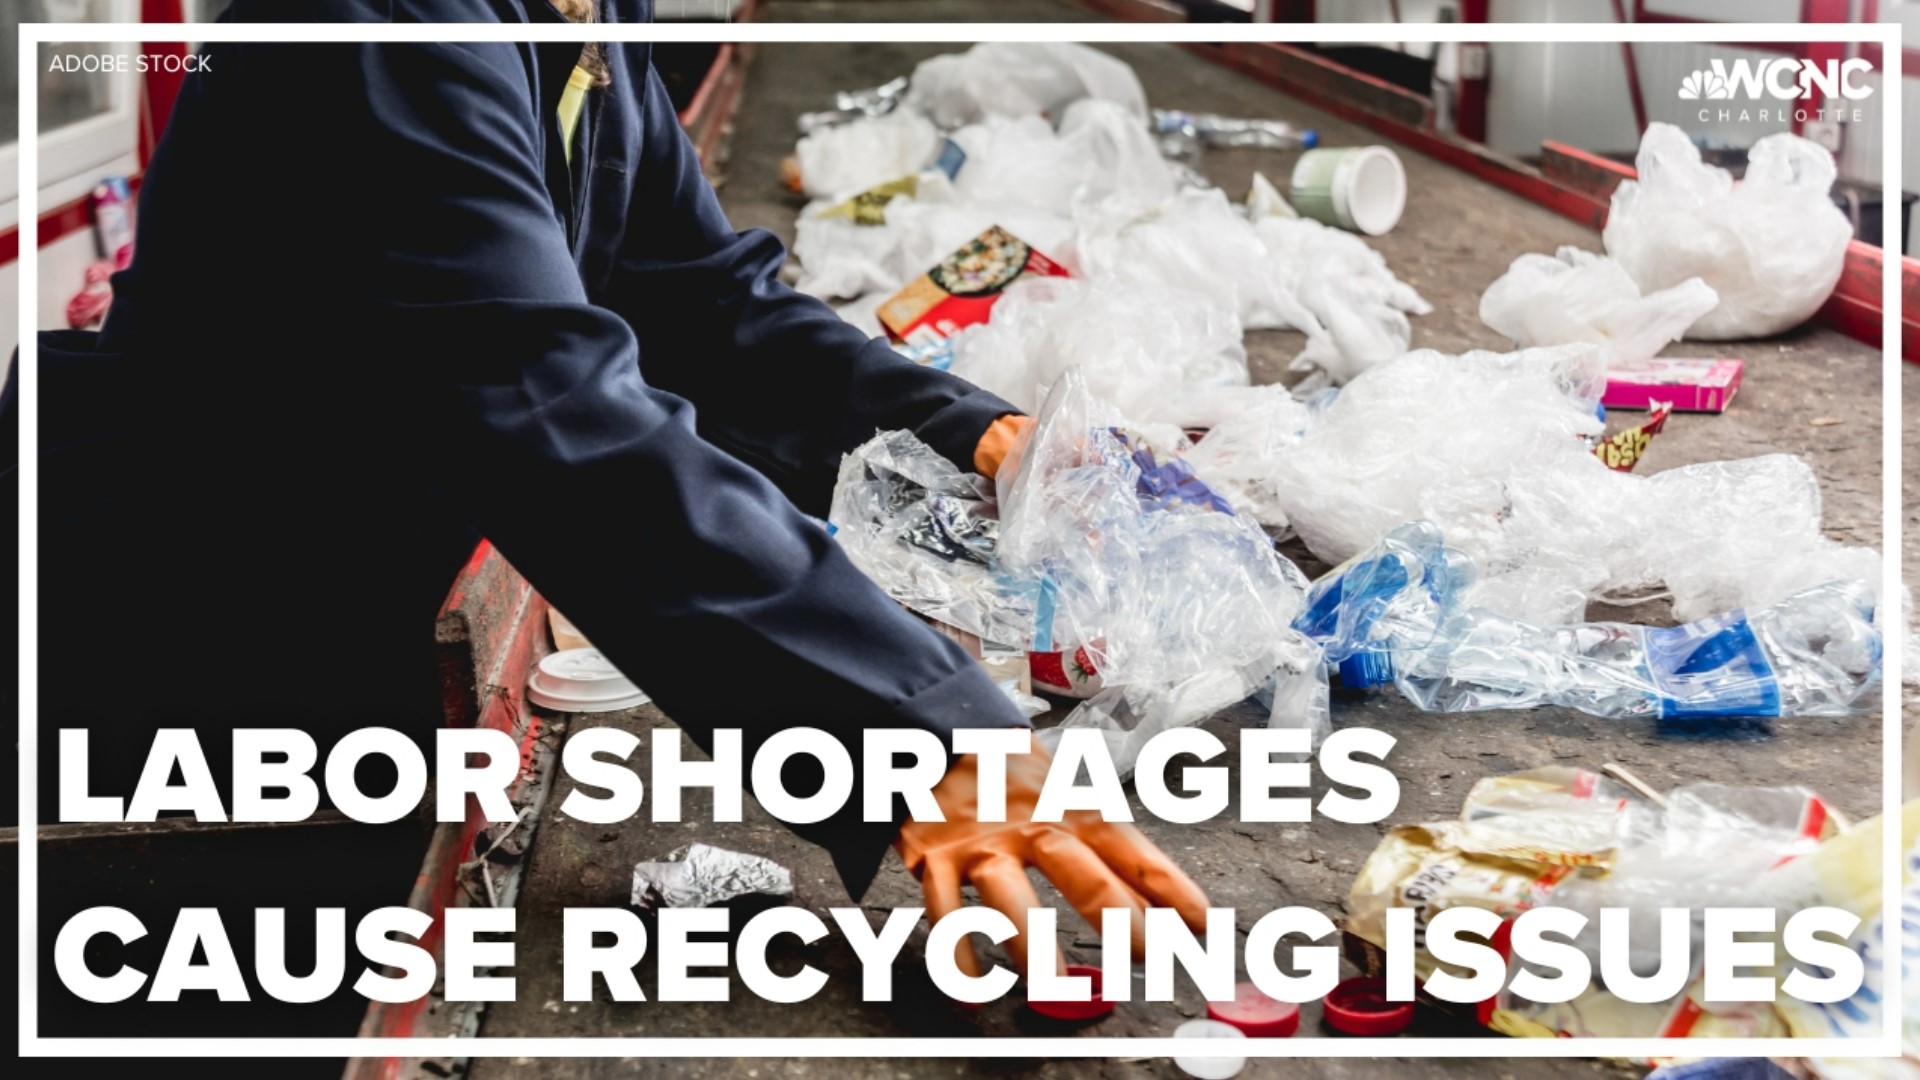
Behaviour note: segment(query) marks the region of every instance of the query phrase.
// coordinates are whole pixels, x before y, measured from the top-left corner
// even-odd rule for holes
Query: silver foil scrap
[[[758,894],[789,897],[794,893],[791,871],[764,857],[727,850],[696,842],[669,853],[664,861],[639,863],[633,869],[631,904],[644,909],[712,907],[742,896]]]

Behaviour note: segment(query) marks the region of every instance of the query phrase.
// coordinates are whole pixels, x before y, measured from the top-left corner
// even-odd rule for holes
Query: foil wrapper
[[[802,113],[798,120],[799,131],[803,136],[821,128],[848,122],[856,119],[883,116],[895,110],[903,99],[908,86],[908,77],[902,76],[876,87],[853,91],[840,91],[835,96],[835,104],[833,109]]]
[[[636,864],[633,872],[631,904],[644,909],[711,907],[747,895],[791,896],[794,892],[791,871],[766,858],[695,843],[669,853],[663,861]]]

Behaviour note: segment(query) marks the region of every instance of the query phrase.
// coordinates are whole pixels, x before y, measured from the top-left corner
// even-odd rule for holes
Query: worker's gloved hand
[[[907,819],[895,841],[908,869],[921,881],[929,920],[935,921],[963,906],[962,884],[972,882],[984,902],[1005,914],[1020,932],[1006,943],[1015,967],[1024,975],[1027,963],[1029,909],[1041,906],[1026,869],[1036,866],[1098,932],[1103,908],[1131,908],[1133,954],[1138,959],[1144,952],[1144,907],[1171,907],[1196,931],[1204,929],[1207,898],[1197,885],[1130,822],[1107,822],[1091,811],[1069,811],[1058,824],[1031,821],[1052,758],[1035,742],[1028,753],[1007,757],[1006,822],[978,821],[978,757],[962,755],[932,792],[946,820],[938,823]],[[954,958],[961,971],[973,976],[981,974],[980,962],[969,939],[959,941]]]
[[[996,477],[1004,468],[1010,477],[1018,466],[1019,456],[1035,423],[1034,418],[1020,414],[1008,414],[994,421],[977,443],[974,458],[975,471],[990,480]]]

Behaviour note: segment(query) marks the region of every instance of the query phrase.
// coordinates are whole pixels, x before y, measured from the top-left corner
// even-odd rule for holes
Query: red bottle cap
[[[1354,977],[1340,982],[1323,1000],[1323,1013],[1328,1023],[1338,1030],[1352,1035],[1375,1036],[1394,1034],[1408,1027],[1414,1015],[1414,1002],[1392,1002],[1387,1000],[1385,979],[1378,977]]]
[[[1087,1021],[1112,1013],[1116,1005],[1102,997],[1103,984],[1101,968],[1084,965],[1069,965],[1066,969],[1067,976],[1084,976],[1090,980],[1091,996],[1086,1000],[1044,1000],[1029,998],[1028,1005],[1035,1013],[1050,1019],[1066,1021]]]
[[[1231,1000],[1208,1003],[1208,1014],[1210,1018],[1232,1025],[1251,1038],[1283,1038],[1293,1036],[1299,1027],[1299,1011],[1297,1005],[1277,1000],[1264,993],[1253,982],[1240,982],[1235,989],[1235,997]]]

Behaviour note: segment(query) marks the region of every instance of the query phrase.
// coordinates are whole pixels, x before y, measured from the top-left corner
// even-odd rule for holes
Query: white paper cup
[[[1307,151],[1298,159],[1291,178],[1291,201],[1299,214],[1325,223],[1370,235],[1384,235],[1396,225],[1404,210],[1407,193],[1405,168],[1396,154],[1386,146],[1319,148]]]

